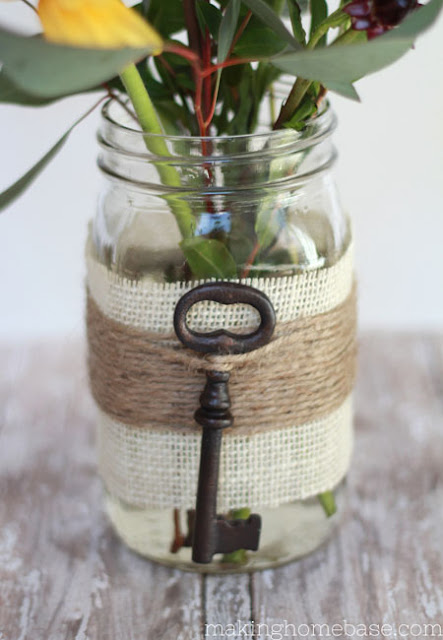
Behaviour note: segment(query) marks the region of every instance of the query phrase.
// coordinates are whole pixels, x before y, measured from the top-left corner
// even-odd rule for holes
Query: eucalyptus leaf
[[[279,53],[286,48],[286,44],[268,27],[257,21],[255,24],[249,25],[239,40],[234,49],[235,55],[246,58],[253,58],[270,57]]]
[[[54,156],[55,156],[65,143],[71,131],[69,129],[57,142],[32,168],[11,186],[0,194],[0,212],[8,206],[22,194],[46,167]]]
[[[233,278],[237,276],[237,267],[234,259],[225,244],[217,240],[202,236],[184,239],[180,244],[180,246],[195,278]]]
[[[303,26],[301,16],[301,8],[299,2],[296,0],[288,0],[288,9],[293,31],[295,37],[300,44],[304,46],[306,43],[306,33]]]
[[[3,69],[11,81],[18,87],[28,93],[40,97],[53,98],[90,89],[114,77],[130,63],[142,58],[153,51],[152,45],[141,49],[128,48],[114,49],[89,49],[59,45],[44,40],[41,36],[29,37],[13,33],[0,28],[0,60],[3,64]]]
[[[310,0],[311,21],[310,32],[310,36],[311,38],[321,23],[324,22],[327,17],[328,13],[328,9],[326,0]],[[320,46],[324,46],[326,43],[326,35],[320,39],[318,43]]]
[[[238,84],[238,94],[236,102],[233,109],[234,115],[227,125],[226,130],[226,135],[240,135],[246,131],[249,131],[250,120],[254,105],[255,96],[253,84],[253,71],[249,65],[242,70],[242,75],[241,80]]]
[[[266,249],[276,240],[285,222],[284,212],[279,206],[275,206],[269,199],[265,201],[258,211],[256,220],[255,229],[261,252]]]
[[[302,49],[300,44],[288,30],[280,18],[264,0],[243,0],[244,4],[266,25],[273,30],[275,34],[281,38],[295,50],[297,51]]]
[[[253,133],[255,130],[259,122],[259,115],[265,94],[270,88],[273,82],[278,79],[280,75],[280,71],[270,64],[266,62],[260,62],[256,70],[253,71],[253,83],[252,90],[254,99],[253,102],[251,116],[248,123],[249,124],[248,133]],[[270,94],[268,99],[272,100],[273,99]]]
[[[146,87],[148,91],[150,97],[154,102],[159,101],[164,101],[170,99],[170,93],[167,86],[165,86],[166,83],[160,82],[154,78],[150,69],[146,64],[139,64],[138,67],[139,72]],[[125,91],[124,86],[118,87],[120,91]]]
[[[224,62],[228,54],[236,31],[240,10],[241,0],[229,0],[224,14],[220,24],[218,39],[218,51],[217,58],[219,63]]]
[[[163,129],[166,134],[172,136],[179,136],[184,134],[184,127],[186,123],[186,114],[184,108],[172,101],[155,101],[155,108]]]
[[[183,4],[182,0],[150,0],[150,2],[143,2],[144,8],[142,13],[146,18],[157,30],[165,38],[182,30],[185,24],[184,15]]]
[[[0,212],[8,206],[22,194],[42,172],[57,153],[61,150],[72,131],[94,109],[98,104],[89,110],[74,123],[49,150],[36,164],[12,185],[0,194]]]
[[[336,82],[328,82],[328,89],[344,97],[348,98],[357,102],[360,102],[360,97],[353,84],[344,82],[342,83]]]
[[[1,69],[0,74],[0,103],[36,107],[48,105],[70,96],[88,93],[99,92],[103,93],[104,89],[103,85],[94,86],[87,90],[83,91],[66,94],[54,97],[43,97],[28,93],[13,83],[5,72]],[[116,89],[122,92],[121,80],[117,77],[110,80],[106,83],[106,87],[110,89]]]
[[[195,91],[195,83],[193,77],[189,73],[184,72],[176,74],[175,79],[178,85],[184,90]]]
[[[433,23],[442,7],[443,0],[431,0],[428,4],[416,10],[406,18],[402,24],[391,31],[368,42],[343,46],[332,46],[311,50],[283,54],[272,59],[272,63],[284,72],[312,80],[316,80],[328,87],[332,86],[336,90],[340,89],[344,92],[350,92],[349,85],[364,76],[384,68],[405,54],[412,47],[415,37],[427,29]]]
[[[219,9],[205,0],[197,0],[196,5],[195,4],[197,17],[201,31],[204,33],[206,26],[213,37],[216,37],[219,30],[222,18],[222,14]]]
[[[5,103],[26,106],[43,106],[52,103],[59,98],[45,98],[29,94],[18,87],[14,84],[2,69],[0,72],[0,103]]]
[[[317,111],[317,106],[315,100],[308,95],[306,95],[299,107],[295,111],[290,120],[284,123],[283,127],[287,128],[291,128],[299,131],[303,129],[305,125],[304,121],[314,115]]]

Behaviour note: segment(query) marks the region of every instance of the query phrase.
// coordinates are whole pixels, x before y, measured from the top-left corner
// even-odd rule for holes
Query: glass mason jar
[[[288,276],[326,269],[338,263],[351,243],[350,223],[343,211],[331,172],[336,156],[331,140],[336,118],[328,106],[301,131],[285,130],[233,137],[207,138],[147,135],[138,130],[128,114],[116,102],[108,102],[103,109],[98,138],[101,149],[98,164],[106,179],[90,234],[93,257],[109,271],[135,283],[148,280],[163,283],[210,279],[262,278]],[[209,572],[249,571],[279,565],[311,552],[325,541],[343,513],[343,481],[333,488],[338,507],[337,512],[329,518],[318,496],[260,509],[262,527],[259,551],[239,552],[227,557],[216,556],[211,564],[199,565],[191,562],[191,549],[177,542],[178,530],[186,527],[186,509],[140,507],[132,505],[107,486],[105,480],[107,512],[116,531],[131,549],[155,561],[180,568]],[[229,515],[242,518],[248,516],[247,504],[244,509]]]

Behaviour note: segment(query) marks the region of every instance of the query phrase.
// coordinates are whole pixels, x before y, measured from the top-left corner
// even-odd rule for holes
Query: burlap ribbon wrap
[[[353,251],[350,245],[336,265],[287,277],[248,279],[242,282],[265,292],[273,303],[277,318],[276,330],[271,343],[255,352],[233,356],[203,356],[184,348],[173,333],[173,313],[178,299],[198,283],[158,283],[147,277],[133,282],[110,271],[95,259],[90,246],[87,252],[88,276],[87,319],[91,389],[99,409],[99,469],[108,491],[128,504],[142,508],[194,508],[199,463],[201,431],[193,418],[205,380],[204,369],[229,370],[234,427],[224,432],[217,506],[220,511],[247,506],[252,508],[269,507],[313,496],[337,485],[348,469],[352,445],[352,418],[351,395],[355,372],[356,336],[356,304],[353,277]],[[223,326],[232,331],[249,331],[257,322],[256,311],[245,305],[220,306],[210,301],[193,306],[188,319],[191,327],[201,332]]]

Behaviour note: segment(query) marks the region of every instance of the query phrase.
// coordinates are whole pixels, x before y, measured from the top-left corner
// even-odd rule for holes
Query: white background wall
[[[344,203],[354,218],[360,287],[360,316],[362,328],[441,329],[443,324],[443,20],[442,15],[436,26],[418,42],[416,48],[394,66],[357,84],[363,104],[356,104],[334,96],[332,101],[341,123],[335,139],[340,155],[337,174]],[[83,250],[87,221],[93,216],[96,195],[100,184],[99,173],[95,166],[96,149],[94,136],[99,114],[93,114],[73,135],[62,152],[26,194],[0,216],[0,298],[2,305],[0,320],[0,339],[12,340],[53,335],[72,335],[83,331]],[[49,107],[34,109],[0,106],[0,190],[9,185],[52,145],[57,138],[95,100],[90,96],[70,99]],[[32,28],[32,15],[22,3],[0,3],[0,21],[2,25],[19,25],[22,30]]]

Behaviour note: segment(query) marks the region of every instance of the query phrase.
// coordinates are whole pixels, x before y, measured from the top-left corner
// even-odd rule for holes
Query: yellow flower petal
[[[46,39],[56,43],[89,48],[121,48],[126,47],[143,48],[150,45],[153,49],[153,53],[159,53],[162,49],[163,44],[160,36],[150,24],[146,21],[135,11],[125,6],[121,0],[39,0],[38,12]]]

